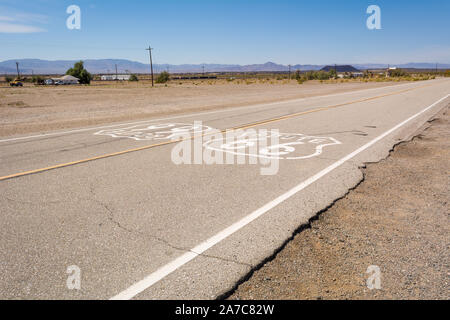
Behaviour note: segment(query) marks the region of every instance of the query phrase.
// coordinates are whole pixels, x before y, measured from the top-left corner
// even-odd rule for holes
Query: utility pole
[[[205,73],[204,71],[205,67],[206,66],[202,65],[202,73],[203,77]]]
[[[19,62],[16,62],[16,67],[17,71],[18,79],[20,79],[19,66]]]
[[[118,81],[118,77],[117,64],[115,64],[116,77],[115,80]]]
[[[289,69],[289,80],[291,80],[291,65],[290,64],[288,65]]]
[[[154,87],[154,76],[153,71],[152,56],[152,52],[153,48],[150,47],[150,45],[148,49],[145,49],[149,51],[150,59],[151,74],[152,82],[152,87]]]
[[[437,75],[438,72],[438,65],[436,62],[436,64],[435,71]]]

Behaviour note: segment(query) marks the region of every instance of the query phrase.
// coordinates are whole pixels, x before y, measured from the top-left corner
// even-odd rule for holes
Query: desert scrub
[[[165,71],[160,73],[156,80],[156,83],[165,83],[169,81],[170,80],[170,76],[168,72]]]
[[[129,81],[139,81],[139,80],[136,74],[132,74],[129,79]]]

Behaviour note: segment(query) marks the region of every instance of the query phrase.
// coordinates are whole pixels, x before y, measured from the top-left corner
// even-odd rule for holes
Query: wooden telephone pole
[[[152,52],[153,48],[150,47],[150,45],[148,49],[145,49],[149,51],[150,59],[151,74],[152,82],[152,87],[154,87],[154,76],[153,72],[152,57]]]
[[[16,67],[17,71],[18,79],[20,79],[19,64],[19,62],[16,62]]]

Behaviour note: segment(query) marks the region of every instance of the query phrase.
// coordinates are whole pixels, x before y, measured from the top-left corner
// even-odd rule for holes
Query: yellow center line
[[[168,141],[140,147],[107,154],[97,156],[75,161],[64,163],[42,168],[22,172],[0,177],[0,181],[24,176],[43,172],[75,165],[93,161],[139,151],[189,140],[217,133],[217,131],[212,133],[205,133],[200,135]],[[379,99],[385,97],[402,93],[430,86],[430,84],[418,87],[406,89],[373,97],[361,99],[329,106],[291,114],[266,120],[264,120],[245,125],[220,130],[219,132],[224,133],[230,130],[246,129],[257,126],[280,121],[296,117],[302,115],[328,110],[348,105]]]

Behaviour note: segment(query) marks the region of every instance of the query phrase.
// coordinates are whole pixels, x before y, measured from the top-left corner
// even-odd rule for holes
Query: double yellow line
[[[66,167],[84,163],[107,158],[144,150],[166,145],[172,144],[213,134],[214,133],[205,133],[196,136],[163,142],[131,149],[121,151],[97,156],[80,160],[59,164],[52,166],[26,171],[0,177],[0,181],[16,178],[28,175],[35,174],[47,171]],[[221,133],[231,130],[245,129],[257,126],[280,121],[307,114],[328,110],[339,107],[373,100],[406,92],[430,86],[430,84],[418,87],[406,89],[390,93],[368,98],[356,100],[344,103],[314,109],[265,120],[260,121],[245,125],[234,127],[227,129],[220,130]]]

